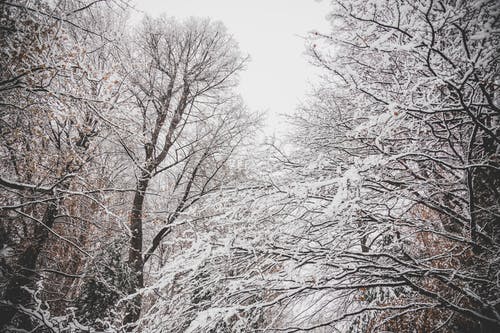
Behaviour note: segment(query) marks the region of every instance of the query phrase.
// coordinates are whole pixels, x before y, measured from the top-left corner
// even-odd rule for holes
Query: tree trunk
[[[130,225],[131,233],[128,262],[128,264],[133,274],[132,281],[130,288],[130,293],[134,293],[143,287],[143,268],[142,245],[143,241],[142,222],[143,208],[146,191],[150,180],[150,176],[144,173],[143,173],[137,184],[134,196],[132,209],[130,215]],[[123,321],[123,325],[128,325],[128,330],[132,330],[133,325],[130,325],[138,320],[140,316],[141,306],[141,296],[137,295],[132,301],[127,304],[126,314]]]

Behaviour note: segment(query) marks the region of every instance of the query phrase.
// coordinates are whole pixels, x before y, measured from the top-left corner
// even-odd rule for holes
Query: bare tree
[[[322,155],[313,165],[322,166],[312,174],[318,179],[329,171],[334,188],[309,189],[308,197],[320,199],[319,207],[303,216],[304,232],[290,236],[282,247],[294,254],[294,260],[312,267],[322,267],[322,273],[311,283],[297,282],[289,291],[299,301],[312,303],[307,319],[286,328],[291,331],[341,328],[355,324],[358,331],[394,330],[405,331],[411,327],[423,331],[434,330],[453,331],[460,327],[465,331],[495,332],[499,328],[498,288],[496,284],[498,245],[498,178],[497,148],[498,144],[498,78],[498,4],[492,1],[480,2],[430,1],[415,3],[404,1],[335,1],[331,17],[333,34],[312,33],[309,51],[314,62],[325,70],[326,79],[316,98],[296,119],[301,141]],[[296,165],[311,173],[311,161],[298,159]],[[333,318],[323,315],[322,308],[338,312]],[[284,290],[275,284],[273,290]]]
[[[499,327],[498,255],[499,180],[498,147],[499,124],[498,103],[498,48],[499,38],[498,3],[494,1],[333,1],[331,14],[332,34],[311,34],[309,51],[314,63],[324,69],[324,79],[311,101],[306,101],[294,119],[297,129],[291,138],[299,146],[289,154],[277,152],[281,170],[268,169],[269,183],[248,183],[249,192],[242,196],[239,207],[237,196],[221,199],[234,204],[230,213],[213,220],[227,222],[227,238],[211,239],[196,245],[190,258],[197,263],[175,272],[165,270],[166,278],[189,287],[192,297],[182,301],[173,281],[165,291],[164,305],[172,298],[186,306],[169,309],[180,318],[192,317],[184,327],[174,325],[174,330],[204,331],[222,329],[329,332],[334,331],[369,332],[397,331],[496,332]],[[243,228],[230,235],[231,225]],[[263,321],[250,323],[250,315]],[[197,288],[196,277],[203,283]],[[203,256],[203,263],[194,260]]]
[[[134,164],[137,178],[130,214],[130,247],[128,261],[137,278],[132,293],[143,287],[143,219],[146,194],[153,178],[162,173],[180,166],[179,173],[173,187],[182,188],[184,193],[169,219],[168,224],[193,200],[191,189],[195,183],[201,187],[197,195],[202,195],[211,189],[209,185],[212,176],[207,176],[206,185],[199,184],[202,169],[206,168],[218,147],[223,134],[218,132],[223,124],[225,133],[238,120],[233,117],[225,117],[224,113],[238,112],[238,106],[233,103],[233,108],[224,107],[234,99],[231,89],[235,84],[236,75],[243,67],[245,60],[239,53],[236,43],[220,23],[213,23],[207,20],[191,19],[183,23],[163,17],[158,19],[146,18],[142,27],[132,39],[127,56],[131,61],[131,67],[124,66],[124,72],[127,77],[126,86],[129,96],[126,102],[132,111],[127,115],[132,131],[121,135],[120,140],[126,152]],[[128,308],[124,324],[135,322],[139,318],[141,302],[138,296],[134,305]],[[165,232],[159,233],[153,242],[153,246],[146,256],[147,260]],[[220,169],[224,161],[217,161],[216,171]]]
[[[100,68],[94,68],[87,49],[76,40],[75,36],[91,35],[85,46],[90,48],[99,43],[101,49],[105,49],[107,29],[90,31],[88,13],[106,2],[70,2],[62,1],[57,4],[3,1],[0,5],[1,21],[0,121],[2,175],[0,175],[2,228],[2,248],[12,254],[2,259],[2,281],[6,286],[2,293],[2,329],[9,327],[31,329],[40,323],[47,326],[31,308],[35,300],[32,296],[38,287],[36,282],[41,281],[43,297],[55,312],[64,313],[67,305],[65,299],[74,281],[80,277],[81,258],[89,255],[85,250],[87,232],[94,213],[99,210],[96,192],[90,183],[103,181],[91,168],[96,151],[96,142],[101,128],[94,111],[105,107],[108,95],[103,94],[104,88],[109,87]],[[93,49],[92,55],[100,54]]]

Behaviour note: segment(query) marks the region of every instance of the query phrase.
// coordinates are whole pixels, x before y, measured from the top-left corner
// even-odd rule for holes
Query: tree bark
[[[130,293],[135,293],[144,286],[143,271],[144,261],[143,263],[142,251],[143,235],[142,226],[143,208],[146,191],[151,177],[144,171],[140,179],[138,180],[134,196],[132,208],[130,215],[130,223],[131,235],[128,260],[128,264],[133,274],[130,289]],[[133,325],[130,325],[138,320],[140,316],[142,299],[140,295],[137,295],[132,301],[127,304],[126,314],[123,321],[123,325],[128,325],[129,330],[133,329]]]

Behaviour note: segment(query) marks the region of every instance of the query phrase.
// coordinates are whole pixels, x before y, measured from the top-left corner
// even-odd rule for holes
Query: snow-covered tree
[[[44,302],[57,314],[66,312],[68,299],[73,296],[75,283],[81,277],[79,270],[88,254],[89,234],[96,224],[91,223],[100,212],[99,195],[95,188],[105,182],[106,174],[96,172],[97,143],[101,134],[101,125],[95,110],[105,111],[111,95],[105,91],[113,86],[106,79],[101,67],[97,66],[93,57],[105,50],[109,40],[106,35],[110,30],[97,24],[95,13],[107,8],[115,8],[111,2],[72,1],[46,2],[13,1],[0,3],[1,25],[0,105],[1,139],[0,145],[2,171],[0,175],[2,246],[10,255],[2,259],[2,290],[1,301],[2,313],[0,325],[3,331],[7,328],[30,329],[45,324],[33,310],[37,300]],[[80,38],[87,38],[87,43],[80,43]],[[35,291],[38,298],[32,297]]]
[[[323,80],[293,118],[296,129],[290,140],[297,145],[286,153],[275,152],[281,169],[266,168],[269,183],[261,182],[240,199],[245,208],[237,205],[238,198],[233,195],[227,208],[231,213],[216,221],[238,230],[233,237],[217,236],[221,243],[207,240],[196,246],[192,258],[204,258],[186,265],[186,270],[164,270],[166,286],[194,286],[175,315],[187,321],[186,326],[166,326],[176,331],[232,330],[331,331],[366,332],[389,331],[497,332],[499,324],[498,254],[499,180],[498,48],[499,40],[498,3],[494,1],[373,1],[333,1],[331,15],[332,33],[311,33],[309,52],[314,63],[324,69]],[[203,292],[194,287],[198,278],[204,287]],[[204,301],[201,313],[194,305]],[[250,316],[260,320],[250,325]]]
[[[124,50],[121,72],[123,79],[122,111],[117,122],[124,125],[121,131],[117,132],[118,140],[134,166],[135,190],[131,203],[129,223],[131,234],[128,262],[136,276],[136,282],[130,292],[134,293],[144,286],[144,260],[148,260],[177,217],[194,202],[202,196],[215,190],[223,179],[227,161],[246,134],[251,132],[255,122],[247,113],[233,89],[237,82],[237,73],[242,70],[246,60],[240,53],[236,43],[221,23],[198,19],[190,19],[181,23],[171,18],[161,17],[157,19],[146,18],[139,29],[134,33]],[[144,226],[147,221],[145,208],[147,193],[157,184],[159,191],[165,194],[161,209],[164,213],[155,216],[157,221],[163,221],[150,246],[144,242]],[[124,324],[134,323],[139,317],[141,305],[140,295],[127,308]],[[143,246],[151,247],[144,257]],[[151,201],[149,207],[156,205]]]
[[[310,306],[300,321],[285,326],[289,330],[334,329],[360,331],[406,331],[412,328],[423,331],[440,329],[444,331],[493,332],[499,328],[498,288],[495,277],[498,273],[498,166],[499,121],[498,106],[498,3],[494,1],[374,1],[335,1],[329,18],[332,24],[332,34],[312,33],[309,52],[314,62],[324,69],[324,81],[316,91],[316,95],[296,117],[297,141],[305,151],[296,162],[299,174],[310,173],[306,194],[311,199],[318,198],[317,207],[302,215],[302,231],[283,238],[284,245],[274,244],[292,256],[298,267],[309,267],[315,278],[305,282],[298,280],[290,282],[288,294],[299,304]],[[283,286],[275,286],[270,290],[283,290]]]
[[[283,145],[272,141],[260,146],[250,139],[260,120],[246,109],[236,90],[239,75],[246,63],[234,39],[220,23],[204,19],[145,18],[137,28],[126,30],[126,1],[2,1],[0,5],[0,331],[253,332],[257,331],[316,332],[497,332],[500,326],[500,289],[498,285],[500,246],[500,130],[499,83],[500,5],[495,0],[341,0],[331,1],[330,32],[312,32],[308,38],[307,55],[322,72],[321,79],[289,120],[294,127]]]

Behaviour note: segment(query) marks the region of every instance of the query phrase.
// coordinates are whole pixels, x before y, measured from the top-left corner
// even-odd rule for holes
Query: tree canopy
[[[500,123],[499,85],[500,5],[496,0],[367,0],[331,1],[327,18],[331,31],[311,31],[306,38],[306,56],[321,74],[318,82],[287,120],[292,129],[283,138],[263,138],[257,133],[264,122],[260,113],[247,107],[239,92],[239,77],[249,61],[223,23],[205,18],[144,17],[140,24],[128,24],[133,4],[124,0],[32,1],[0,1],[0,332],[471,332],[494,333],[500,329]]]

